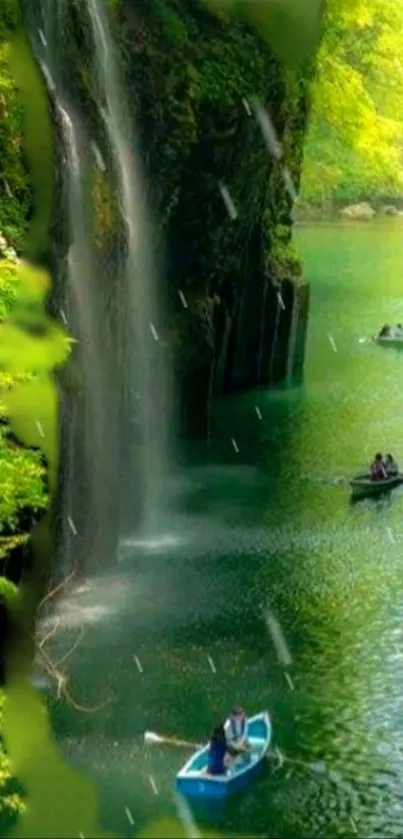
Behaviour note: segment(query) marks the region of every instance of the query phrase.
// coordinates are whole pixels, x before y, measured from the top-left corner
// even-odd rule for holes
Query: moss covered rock
[[[19,97],[17,86],[12,75],[9,62],[11,49],[11,40],[19,20],[18,3],[13,0],[4,0],[1,5],[0,14],[0,230],[14,247],[21,248],[27,228],[27,220],[31,207],[32,194],[23,149],[23,111]]]
[[[283,331],[281,353],[285,364],[271,364],[277,338],[278,281],[299,282],[302,267],[291,242],[292,193],[298,191],[308,108],[307,78],[312,69],[307,61],[306,74],[285,69],[256,30],[243,20],[213,13],[195,0],[147,0],[139,6],[131,0],[122,0],[115,8],[115,27],[142,142],[142,150],[150,178],[152,201],[167,240],[167,283],[171,306],[171,339],[180,393],[184,428],[206,429],[208,401],[214,388],[252,387],[284,378],[292,314],[280,312]],[[250,105],[256,100],[266,108],[284,152],[280,162],[270,155]],[[289,304],[292,310],[295,291],[290,287]],[[262,306],[265,332],[262,346]]]

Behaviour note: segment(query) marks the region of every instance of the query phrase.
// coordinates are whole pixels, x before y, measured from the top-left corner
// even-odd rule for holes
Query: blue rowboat
[[[206,799],[222,799],[241,791],[257,778],[264,767],[266,757],[272,737],[272,726],[268,712],[263,712],[248,719],[247,724],[247,737],[251,751],[235,759],[224,776],[212,776],[207,774],[209,744],[205,746],[194,754],[177,775],[176,784],[178,791],[183,795],[191,798]]]

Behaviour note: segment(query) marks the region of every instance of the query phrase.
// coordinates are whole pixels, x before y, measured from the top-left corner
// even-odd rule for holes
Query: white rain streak
[[[71,517],[69,515],[68,518],[68,523],[73,535],[77,535],[77,530],[73,521]]]
[[[216,670],[215,664],[211,656],[209,655],[207,655],[207,659],[210,667],[213,673],[214,673],[218,672]]]
[[[268,611],[265,616],[265,621],[279,660],[285,667],[290,666],[292,662],[292,657],[286,642],[285,637],[279,622],[272,612]]]
[[[390,527],[387,527],[387,531],[389,538],[389,539],[392,544],[395,544],[396,541],[393,533]]]
[[[357,833],[358,832],[356,824],[352,816],[351,818],[351,815],[349,820],[352,827],[355,833]]]
[[[236,453],[239,453],[239,448],[235,439],[233,438],[231,438],[231,442]]]
[[[91,146],[94,156],[96,163],[101,172],[105,172],[106,170],[106,166],[104,160],[100,151],[99,148],[95,142],[91,142]]]
[[[37,30],[41,41],[44,47],[47,48],[47,41],[43,32],[42,29],[38,28],[38,30]]]
[[[41,437],[44,438],[45,436],[45,434],[42,425],[39,420],[36,420],[36,426]]]
[[[277,299],[280,307],[284,312],[286,308],[280,291],[278,291],[277,294]]]
[[[56,87],[52,76],[45,62],[40,62],[40,65],[49,90],[52,94],[56,89]]]
[[[292,177],[288,168],[284,166],[282,170],[285,185],[286,189],[290,196],[293,202],[297,202],[298,196]]]
[[[151,333],[155,341],[158,341],[159,339],[158,333],[157,332],[152,322],[149,322],[149,326],[151,331]]]
[[[281,158],[283,153],[281,145],[278,139],[277,134],[269,114],[267,110],[264,108],[256,101],[253,106],[254,108],[255,116],[260,127],[269,152],[278,160]]]
[[[126,805],[125,808],[125,812],[130,825],[133,826],[134,824],[134,820],[132,814],[130,810]]]
[[[290,688],[293,692],[295,690],[293,682],[288,672],[285,672],[285,677]]]
[[[227,187],[222,182],[219,185],[220,192],[227,210],[228,214],[232,220],[236,220],[238,216],[238,212],[237,211],[234,203]]]
[[[248,101],[246,98],[242,98],[244,99],[242,100],[245,110],[248,115],[248,116],[252,116],[252,112]]]
[[[134,655],[134,660],[136,665],[139,672],[139,673],[143,673],[143,668],[139,659],[137,655]]]
[[[68,323],[65,313],[63,309],[59,309],[60,313],[62,319],[66,326]]]
[[[80,830],[79,835],[79,839],[85,839],[85,836],[84,835]]]
[[[150,775],[148,776],[151,787],[155,795],[159,795],[159,791],[154,779],[152,776],[153,775]]]
[[[274,754],[275,754],[278,760],[278,763],[274,771],[277,771],[282,768],[283,765],[285,760],[283,753],[281,751],[277,745],[274,750]]]
[[[176,795],[176,804],[179,817],[183,825],[187,839],[201,839],[201,835],[194,820],[191,810],[188,803],[182,796]]]
[[[331,333],[328,333],[328,339],[331,346],[334,352],[337,352],[337,347],[334,338]]]
[[[188,304],[185,296],[181,289],[178,292],[179,297],[184,308],[188,309]]]
[[[258,406],[255,406],[255,411],[257,416],[259,420],[263,420],[261,412]]]
[[[9,198],[13,198],[13,193],[6,178],[4,178],[4,185],[6,193]]]

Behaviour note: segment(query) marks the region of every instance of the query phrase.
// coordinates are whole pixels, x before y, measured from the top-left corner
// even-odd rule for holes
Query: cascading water
[[[117,416],[110,401],[110,376],[111,366],[103,336],[106,314],[102,288],[95,287],[97,274],[91,247],[91,234],[85,212],[86,202],[83,187],[85,172],[89,165],[72,111],[68,112],[65,105],[56,99],[67,155],[69,224],[70,244],[67,261],[68,287],[66,311],[69,320],[70,313],[74,332],[78,335],[77,362],[83,381],[78,391],[71,399],[67,447],[66,502],[69,554],[74,555],[72,540],[78,538],[84,558],[101,558],[103,553],[113,549],[116,533],[110,533],[113,500],[112,487],[116,488],[116,465],[117,461],[116,436],[118,431]],[[75,481],[75,476],[79,476],[79,486]],[[104,514],[109,509],[109,517]]]
[[[79,9],[92,35],[92,74],[96,82],[95,99],[103,135],[103,154],[93,140],[85,105],[74,83],[69,62],[69,42],[74,3],[70,0],[44,0],[38,5],[26,0],[28,23],[35,51],[53,100],[64,153],[63,167],[69,242],[63,297],[57,296],[62,315],[77,342],[73,360],[78,385],[66,393],[63,426],[61,500],[63,526],[62,551],[68,567],[77,560],[89,571],[114,558],[120,541],[134,536],[155,541],[161,507],[163,477],[166,469],[167,383],[164,348],[159,338],[161,326],[157,303],[156,274],[142,172],[131,128],[131,106],[120,78],[105,9],[99,0],[84,0]],[[94,239],[92,196],[89,187],[95,164],[103,171],[106,164],[108,181],[116,191],[119,209],[127,233],[123,258],[101,265]]]
[[[121,210],[127,233],[127,251],[123,275],[124,323],[123,335],[124,355],[124,395],[122,453],[124,468],[122,476],[122,505],[121,528],[123,536],[130,536],[133,531],[133,509],[141,491],[142,520],[142,538],[152,538],[160,527],[163,476],[167,467],[166,456],[167,447],[166,432],[168,421],[167,378],[164,349],[159,344],[160,321],[158,307],[157,276],[142,168],[131,125],[132,105],[121,82],[105,9],[101,0],[85,0],[91,23],[94,46],[94,70],[97,81],[100,109],[115,164]],[[133,451],[133,440],[137,440],[137,445]],[[138,425],[133,430],[133,421]]]
[[[41,11],[43,28],[39,28],[35,40],[35,50],[54,102],[55,116],[59,125],[63,151],[63,163],[69,242],[65,274],[64,293],[60,299],[62,319],[66,321],[78,343],[74,352],[74,362],[78,375],[78,384],[65,399],[61,456],[63,465],[61,504],[63,508],[59,538],[64,568],[77,561],[87,567],[102,562],[115,551],[117,536],[116,518],[113,513],[117,488],[117,462],[118,415],[111,396],[114,351],[110,352],[105,338],[107,315],[104,290],[98,278],[92,243],[90,203],[84,186],[91,166],[87,153],[88,143],[84,122],[71,104],[60,42],[55,40],[56,32],[65,25],[65,8],[63,2],[55,2],[51,7],[48,3]]]

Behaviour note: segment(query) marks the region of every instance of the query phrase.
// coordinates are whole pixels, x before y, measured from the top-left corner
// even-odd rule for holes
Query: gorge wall
[[[211,398],[218,394],[290,380],[302,371],[310,291],[302,279],[300,261],[292,246],[292,192],[298,189],[307,116],[307,76],[284,68],[267,44],[247,22],[214,14],[195,0],[120,0],[107,4],[137,127],[155,225],[153,242],[168,305],[159,341],[171,358],[176,380],[177,410],[183,435],[207,434]],[[21,253],[38,193],[38,176],[29,171],[24,145],[24,111],[10,67],[10,42],[18,22],[18,3],[8,0],[0,12],[0,231],[5,238],[0,255],[0,317],[5,316],[15,296],[8,245]],[[88,4],[72,0],[56,4],[62,18],[63,60],[60,70],[74,111],[84,117],[87,134],[105,160],[108,155],[90,57],[93,49],[88,23]],[[124,242],[116,192],[106,168],[95,161],[84,187],[92,207],[98,265],[107,266],[109,289],[105,303],[117,321],[124,306],[116,278]],[[69,242],[63,171],[65,163],[60,112],[56,109],[46,68],[42,67],[48,88],[56,149],[55,194],[51,243],[41,245],[39,258],[53,264],[56,281],[50,306],[59,319]],[[46,504],[45,492],[39,491],[43,465],[35,452],[26,452],[27,490],[22,503],[14,487],[12,517],[5,510],[0,534],[24,535],[27,507],[40,516]],[[270,153],[252,111],[255,100],[267,109],[284,152],[281,161]],[[71,395],[80,390],[80,349],[61,378],[67,409]],[[39,4],[26,0],[25,19],[31,36],[44,38]],[[5,463],[13,460],[18,442],[8,433],[6,415],[1,420],[6,430],[0,441]],[[97,466],[97,486],[106,485],[100,478],[102,469],[113,486],[110,461]],[[77,431],[74,457],[79,467],[84,436]],[[88,492],[88,476],[81,470],[82,493]],[[98,543],[107,541],[100,522]],[[284,175],[284,165],[293,181],[291,190]],[[114,418],[104,416],[105,434]],[[94,541],[92,529],[87,538]],[[30,503],[31,484],[34,502]]]
[[[301,280],[301,266],[291,244],[292,199],[287,191],[282,169],[285,163],[298,190],[307,115],[306,79],[283,68],[268,46],[246,23],[212,15],[204,6],[189,0],[160,0],[138,4],[130,0],[121,0],[115,7],[115,28],[141,134],[143,153],[149,175],[151,197],[165,247],[165,266],[171,316],[168,341],[172,350],[179,389],[182,427],[185,433],[205,433],[210,394],[281,382],[302,370],[308,294]],[[255,99],[267,108],[285,153],[281,164],[270,155],[249,104]],[[228,189],[237,217],[230,216],[219,188]]]
[[[283,69],[265,42],[245,23],[215,16],[193,0],[145,0],[140,5],[130,0],[120,0],[110,9],[140,135],[141,149],[149,179],[150,198],[158,227],[155,247],[165,275],[170,314],[164,337],[174,362],[178,387],[181,422],[184,433],[205,433],[210,394],[278,382],[302,368],[308,291],[301,281],[301,267],[291,245],[291,199],[288,194],[279,162],[270,156],[248,104],[255,98],[267,107],[284,150],[284,161],[298,189],[307,114],[306,79]],[[4,125],[1,138],[0,227],[14,245],[20,244],[29,207],[29,178],[24,168],[20,138]],[[83,5],[73,0],[70,27],[65,35],[69,40],[70,71],[76,95],[87,110],[95,141],[103,148],[93,100],[93,79],[86,57],[90,48]],[[120,244],[108,177],[99,170],[94,175],[93,191],[101,257],[107,259]],[[219,189],[223,185],[228,189],[238,217],[231,219]],[[59,216],[59,234],[66,220]],[[17,99],[11,105],[18,110]]]

